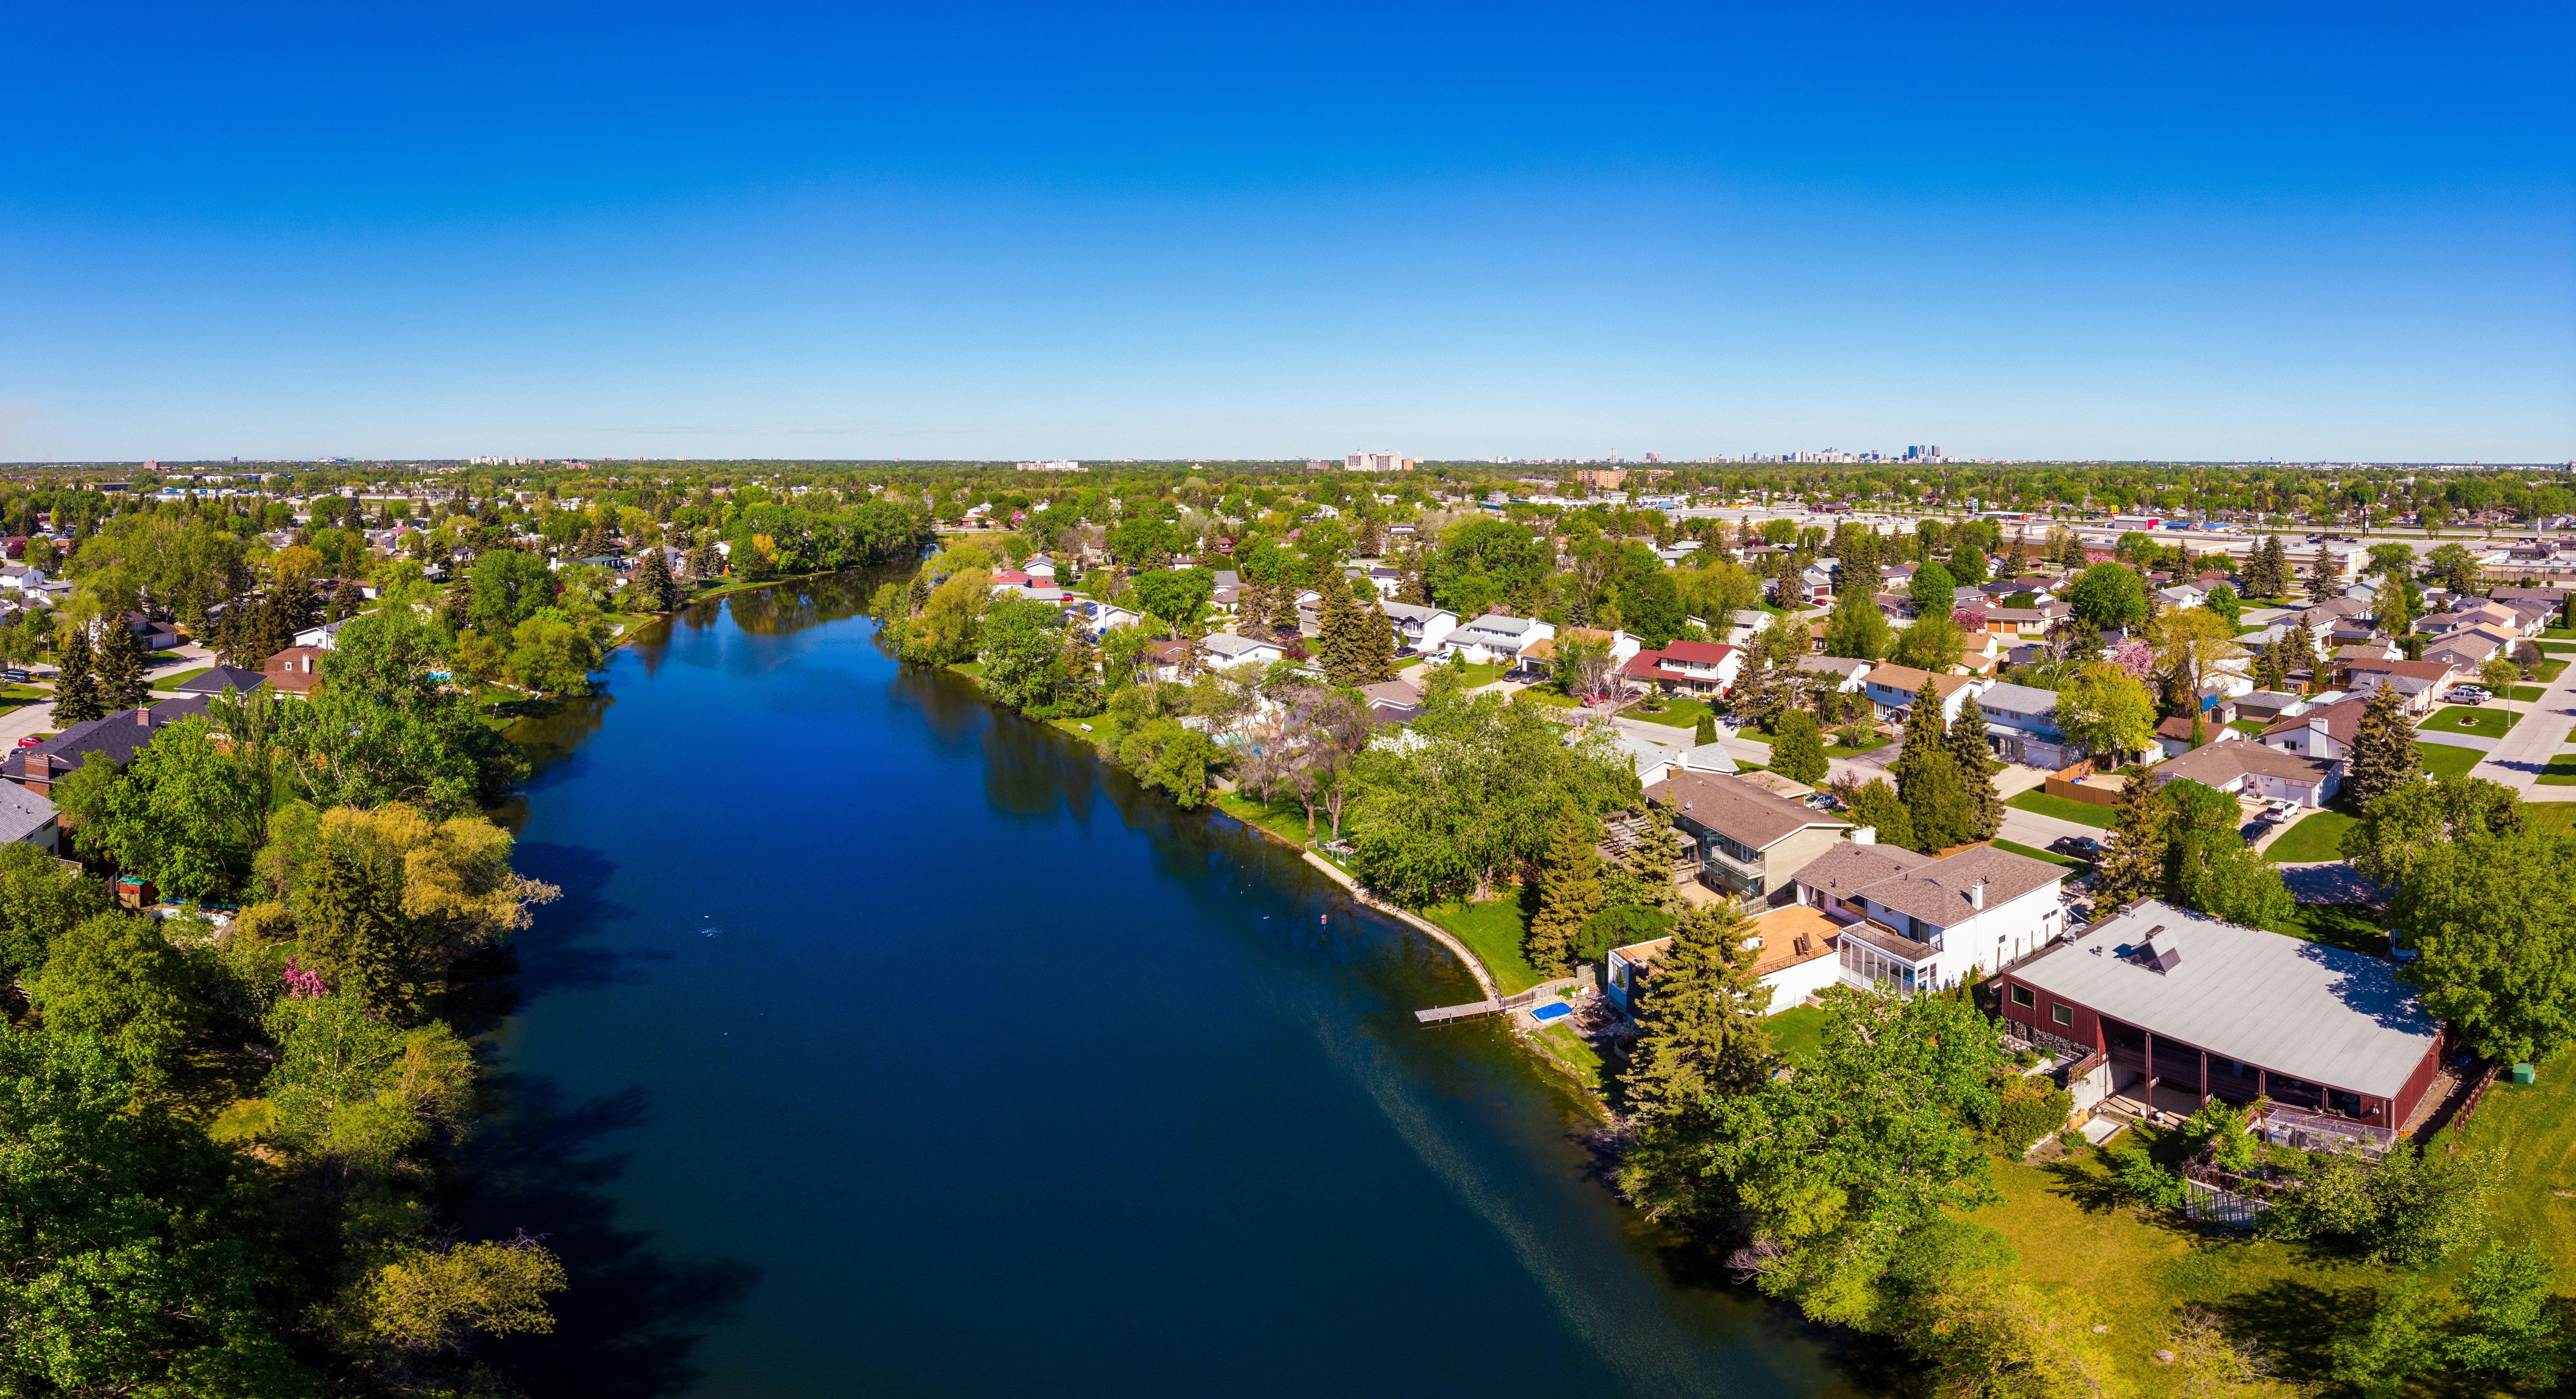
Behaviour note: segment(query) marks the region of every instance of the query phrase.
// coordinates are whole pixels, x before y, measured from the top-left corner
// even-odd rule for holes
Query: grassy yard
[[[2117,819],[2116,808],[2052,796],[2034,787],[2007,800],[2006,805],[2019,809],[2104,829],[2113,828]]]
[[[2544,630],[2541,637],[2545,640],[2551,640],[2576,642],[2576,628],[2557,627]]]
[[[1419,911],[1430,921],[1459,938],[1481,960],[1501,990],[1506,993],[1521,991],[1548,979],[1528,963],[1521,948],[1527,922],[1517,895],[1472,904],[1452,903],[1437,905]]]
[[[2568,658],[2545,659],[2532,667],[2533,675],[2542,682],[2555,682],[2564,671],[2568,663]]]
[[[2501,707],[2450,706],[2436,711],[2419,724],[2419,730],[2469,734],[2490,738],[2501,738],[2520,714],[2508,716]]]
[[[980,677],[987,668],[983,662],[969,661],[963,662],[951,663],[948,668],[958,673],[972,677]]]
[[[1770,1016],[1763,1022],[1774,1052],[1796,1063],[1820,1047],[1825,1025],[1825,1014],[1821,1009],[1801,1005]]]
[[[1832,736],[1832,741],[1828,742],[1823,751],[1827,758],[1853,758],[1885,748],[1895,741],[1881,736],[1873,736],[1873,740],[1858,748],[1843,746],[1838,736]]]
[[[2259,736],[2269,726],[2271,721],[2248,719],[2241,719],[2232,723],[2228,726],[2246,734]]]
[[[2538,644],[2540,649],[2547,654],[2567,656],[2576,656],[2576,642],[2563,642],[2543,641]]]
[[[2499,1148],[2507,1166],[2506,1180],[2495,1196],[2496,1235],[2514,1241],[2538,1241],[2565,1279],[2576,1266],[2576,1181],[2576,1059],[2563,1055],[2539,1065],[2538,1082],[2522,1087],[2498,1080],[2463,1134],[2466,1146]]]
[[[2525,821],[2530,829],[2561,835],[2576,835],[2576,802],[2535,802],[2524,805]]]
[[[1512,697],[1513,702],[1539,704],[1562,709],[1571,709],[1578,706],[1578,701],[1555,690],[1544,686],[1534,686],[1517,691]]]
[[[1703,701],[1687,698],[1674,697],[1666,700],[1661,712],[1649,713],[1633,706],[1621,712],[1623,716],[1686,729],[1695,728],[1701,717],[1714,717],[1716,711]]]
[[[0,685],[0,708],[13,708],[36,702],[47,701],[53,698],[52,692],[18,684]]]
[[[2284,1379],[2301,1386],[2320,1380],[2333,1328],[2349,1313],[2339,1293],[2388,1281],[2389,1274],[2330,1249],[2202,1232],[2183,1222],[2141,1217],[2130,1207],[2113,1202],[2107,1164],[2089,1148],[2065,1160],[2042,1163],[1997,1161],[1991,1177],[2003,1201],[1966,1217],[2001,1233],[2018,1256],[2018,1274],[2049,1291],[2090,1305],[2108,1329],[2106,1352],[2136,1393],[2149,1396],[2180,1395],[2184,1377],[2152,1360],[2180,1306],[2193,1302],[2212,1308],[2229,1324],[2262,1337]],[[2264,1386],[2260,1393],[2303,1392],[2288,1386]],[[2136,1128],[2113,1139],[2114,1146],[2127,1144]]]
[[[2298,863],[2338,860],[2342,858],[2340,846],[2345,832],[2357,824],[2357,818],[2338,810],[2324,809],[2307,814],[2267,848],[2265,854],[2268,861]]]
[[[2271,926],[2274,932],[2375,957],[2387,955],[2387,939],[2373,911],[2367,905],[2298,905],[2289,919]]]
[[[1308,840],[1304,807],[1293,801],[1275,801],[1265,804],[1240,793],[1212,793],[1213,803],[1230,816],[1273,833],[1295,844],[1304,845]],[[1316,839],[1330,839],[1329,817],[1319,811],[1316,826]],[[1345,831],[1349,827],[1345,810]]]
[[[2546,692],[2546,685],[2516,685],[2509,687],[2506,697],[2515,703],[2528,703],[2537,702]]]
[[[2576,785],[2576,751],[2554,756],[2534,780],[2539,784],[2558,786]]]
[[[1439,669],[1451,669],[1457,672],[1463,683],[1463,688],[1472,689],[1492,683],[1505,669],[1498,663],[1492,662],[1478,664],[1450,665],[1444,662],[1439,665],[1424,665],[1422,683],[1426,683],[1433,672]]]
[[[214,667],[206,666],[165,675],[155,674],[150,677],[151,688],[164,691],[174,690],[178,686],[210,672]]]
[[[2478,750],[2461,746],[2431,742],[2418,744],[2419,765],[2425,772],[2436,778],[2456,777],[2466,773],[2486,755]]]

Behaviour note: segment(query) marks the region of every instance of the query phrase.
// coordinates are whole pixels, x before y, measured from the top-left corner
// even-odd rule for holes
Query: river
[[[519,728],[539,763],[519,811],[521,868],[565,890],[519,941],[494,1019],[495,1111],[459,1151],[450,1218],[470,1236],[542,1235],[573,1272],[554,1334],[495,1343],[483,1352],[535,1398],[653,1396],[1452,1394],[1509,1385],[1605,1395],[1818,1395],[1851,1384],[1813,1332],[1724,1284],[1708,1254],[1621,1206],[1595,1179],[1583,1103],[1490,1022],[1424,1030],[1411,1010],[1475,997],[1473,982],[1436,943],[1362,908],[1284,847],[1140,789],[1077,742],[986,706],[962,677],[901,667],[877,651],[853,578],[794,585],[701,605],[616,654],[604,696]]]

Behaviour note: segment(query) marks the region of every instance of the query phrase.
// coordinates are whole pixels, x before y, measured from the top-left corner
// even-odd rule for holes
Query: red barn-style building
[[[2086,929],[1997,975],[2003,1014],[2035,1039],[2108,1056],[2116,1091],[2165,1111],[2191,1112],[2212,1096],[2239,1104],[2259,1097],[2394,1132],[2406,1125],[2438,1075],[2448,1038],[2387,961],[2230,923],[2150,899]]]

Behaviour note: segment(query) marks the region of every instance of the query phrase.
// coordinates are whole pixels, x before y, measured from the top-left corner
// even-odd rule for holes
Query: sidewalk
[[[2535,779],[2571,738],[2571,722],[2576,722],[2576,665],[2570,665],[2501,739],[2495,741],[2470,775],[2512,786],[2525,801],[2576,801],[2576,786],[2538,786]]]

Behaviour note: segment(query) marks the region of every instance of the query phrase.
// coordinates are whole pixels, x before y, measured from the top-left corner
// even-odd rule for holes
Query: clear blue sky
[[[1384,448],[1432,456],[1698,454],[1937,443],[1961,455],[2533,460],[2576,457],[2576,124],[2566,97],[2576,12],[2563,3],[2513,6],[1672,6],[542,6],[32,6],[14,16],[9,134],[0,155],[0,459],[354,455],[1285,456]]]

